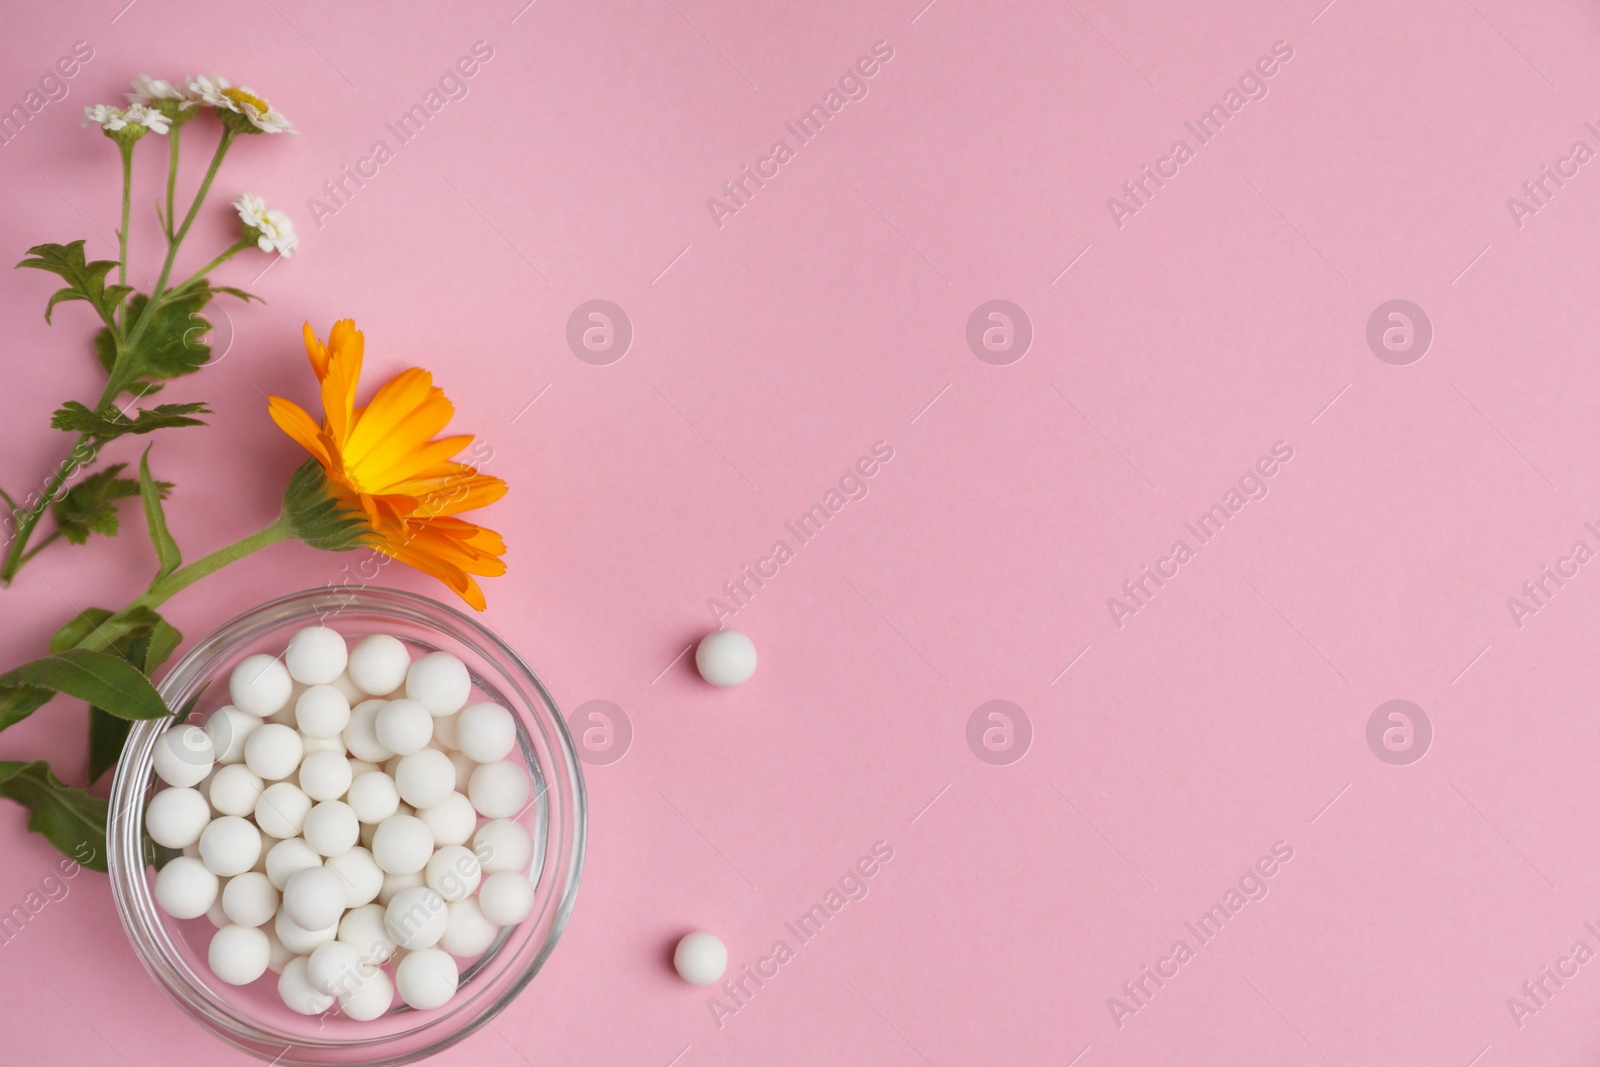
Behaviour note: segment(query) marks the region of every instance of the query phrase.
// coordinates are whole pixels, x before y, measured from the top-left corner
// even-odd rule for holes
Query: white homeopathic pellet
[[[258,927],[270,921],[279,910],[280,894],[264,873],[251,871],[230,879],[221,894],[221,901],[224,912],[230,922],[241,926]]]
[[[470,698],[472,682],[466,666],[459,658],[447,652],[436,651],[423,656],[409,666],[405,683],[407,697],[420,703],[434,716],[450,715],[462,709]]]
[[[535,890],[528,878],[518,871],[502,871],[489,875],[479,888],[478,898],[480,910],[488,920],[502,926],[508,926],[520,923],[532,913],[535,901]]]
[[[491,922],[483,915],[476,897],[469,897],[449,903],[447,908],[448,914],[446,930],[438,946],[455,957],[472,958],[486,951],[500,933],[501,927]]]
[[[206,799],[193,787],[162,789],[152,797],[145,814],[145,825],[153,841],[165,847],[181,849],[197,843],[202,832],[211,821],[211,810]]]
[[[381,770],[374,770],[360,775],[353,780],[348,791],[347,800],[361,822],[371,824],[380,823],[397,812],[400,799],[394,780]]]
[[[348,725],[351,715],[351,706],[347,697],[333,686],[324,684],[312,686],[300,694],[295,704],[295,721],[301,733],[310,738],[329,739],[339,736]]]
[[[404,684],[411,665],[410,655],[404,643],[391,635],[375,634],[364,638],[350,651],[348,669],[351,679],[361,691],[378,696],[389,696]]]
[[[376,970],[376,965],[365,962],[362,952],[351,944],[336,940],[319,946],[307,959],[307,977],[312,986],[324,993],[336,995],[353,992],[357,986]]]
[[[473,772],[468,783],[468,796],[476,810],[487,819],[508,818],[517,814],[527,804],[531,791],[531,781],[526,767],[517,761],[504,760],[493,763],[482,764]]]
[[[349,656],[344,636],[332,629],[321,625],[302,629],[293,635],[288,643],[284,658],[287,671],[294,681],[311,686],[330,684],[345,671]]]
[[[451,791],[441,802],[429,807],[420,809],[415,813],[432,831],[436,847],[465,844],[471,839],[477,827],[477,814],[468,798],[463,793]]]
[[[344,893],[344,905],[348,910],[363,906],[375,900],[382,888],[384,873],[377,865],[369,850],[359,845],[341,854],[327,858],[324,865],[338,874]]]
[[[376,970],[353,991],[338,998],[343,1013],[349,1018],[358,1021],[372,1021],[387,1013],[392,1003],[394,995],[393,983],[385,971]]]
[[[290,837],[280,841],[269,850],[266,857],[265,872],[271,884],[281,892],[292,876],[306,869],[323,865],[325,859],[298,837]]]
[[[446,903],[439,893],[425,884],[402,890],[391,899],[385,910],[385,929],[397,947],[409,950],[433,947],[443,935],[449,918]]]
[[[214,766],[214,744],[204,730],[195,725],[179,725],[170,728],[160,735],[155,742],[153,756],[153,768],[158,778],[169,785],[179,787],[192,787],[204,780]]]
[[[472,851],[460,845],[448,845],[437,850],[428,862],[424,871],[425,883],[436,891],[448,902],[454,902],[466,898],[478,889],[482,878],[482,872],[480,862]]]
[[[283,889],[281,911],[300,928],[309,931],[323,930],[338,923],[344,911],[344,890],[338,874],[324,865],[300,870],[288,879]]]
[[[308,814],[304,823],[303,836],[308,845],[325,857],[338,856],[355,847],[359,839],[360,824],[353,810],[342,801],[330,800],[317,803]]]
[[[297,838],[302,831],[305,818],[313,805],[311,798],[295,784],[286,781],[273,783],[265,788],[256,802],[254,813],[257,824],[264,833],[281,840]]]
[[[362,953],[363,958],[379,963],[388,961],[397,949],[384,925],[386,906],[378,904],[369,904],[349,910],[339,924],[338,940],[352,945]]]
[[[245,745],[245,764],[253,772],[269,782],[285,779],[295,772],[304,754],[304,742],[299,732],[291,726],[266,722],[250,734]]]
[[[449,953],[437,948],[425,948],[410,952],[401,961],[396,970],[395,983],[401,997],[413,1009],[426,1010],[442,1007],[455,996],[459,983],[459,967]]]
[[[420,702],[409,699],[390,700],[377,711],[374,728],[378,742],[394,754],[402,756],[418,752],[427,746],[432,737],[433,726],[431,713]]]
[[[496,819],[480,826],[473,839],[474,850],[485,874],[507,871],[527,871],[533,859],[532,838],[526,828],[512,819]]]
[[[374,835],[371,850],[378,865],[388,874],[405,874],[422,872],[434,850],[432,834],[424,822],[412,815],[396,814],[380,822]]]
[[[307,955],[323,944],[335,939],[337,934],[337,924],[318,930],[309,930],[294,922],[286,910],[280,910],[274,922],[274,930],[284,945],[298,955]]]
[[[698,644],[695,657],[696,666],[703,679],[713,685],[724,687],[738,686],[748,680],[754,673],[757,663],[756,647],[748,636],[736,630],[719,630],[707,635]]]
[[[394,780],[400,797],[415,808],[426,808],[441,802],[454,791],[455,769],[448,755],[439,749],[425,748],[417,752],[401,757],[395,769]]]
[[[250,733],[262,724],[262,720],[231,705],[226,705],[212,713],[205,723],[204,729],[213,742],[215,761],[220,764],[232,764],[242,762],[244,757],[244,744]]]
[[[301,762],[297,778],[300,788],[310,798],[317,801],[337,800],[345,796],[353,783],[353,774],[350,762],[343,753],[331,750],[308,752]]]
[[[425,885],[423,872],[419,871],[397,874],[385,874],[383,883],[376,902],[386,906],[396,894],[406,889]]]
[[[509,756],[516,745],[517,733],[515,720],[510,711],[493,702],[482,702],[468,706],[460,712],[455,725],[456,747],[471,760],[480,763],[498,762]]]
[[[256,980],[266,972],[270,957],[270,945],[266,934],[255,926],[227,925],[219,929],[212,938],[208,950],[208,965],[219,980],[232,985],[246,985]]]
[[[240,710],[261,718],[280,712],[288,705],[293,689],[293,681],[283,663],[273,656],[258,654],[247,657],[234,669],[229,680],[229,693],[232,704]]]
[[[341,735],[350,755],[358,759],[380,764],[395,754],[380,742],[376,733],[376,716],[388,702],[381,699],[368,699],[360,702],[352,708],[350,721]]]
[[[332,1007],[335,998],[318,990],[310,984],[307,974],[307,957],[295,957],[282,969],[277,987],[280,998],[291,1010],[304,1015],[318,1015]]]
[[[674,967],[682,979],[694,985],[710,985],[721,979],[726,970],[728,958],[727,948],[720,938],[708,932],[697,931],[686,935],[677,944],[674,954]]]
[[[158,905],[170,916],[180,919],[194,919],[206,914],[216,900],[219,888],[219,878],[203,864],[200,859],[188,856],[179,856],[171,859],[157,874],[154,893]]]
[[[261,854],[262,836],[256,825],[239,816],[223,816],[212,821],[202,833],[198,845],[200,858],[208,870],[221,877],[230,877],[245,873],[254,867]]]
[[[262,779],[243,764],[228,764],[217,769],[211,780],[208,795],[211,806],[221,815],[232,816],[246,816],[252,814],[265,787]]]

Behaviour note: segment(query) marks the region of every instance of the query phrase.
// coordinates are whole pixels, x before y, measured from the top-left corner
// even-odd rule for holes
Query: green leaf
[[[158,429],[205,425],[202,421],[191,416],[211,414],[205,403],[162,404],[149,409],[141,409],[131,418],[111,403],[97,411],[91,411],[85,404],[70,400],[52,414],[51,426],[59,430],[91,435],[103,442],[128,434],[146,434]]]
[[[0,731],[24,719],[49,702],[55,694],[51,690],[24,686],[10,689],[0,690]]]
[[[102,775],[116,766],[132,726],[131,721],[116,717],[96,706],[89,706],[89,730],[88,779],[91,784],[99,780]]]
[[[322,467],[314,459],[305,461],[292,476],[284,497],[284,513],[292,526],[298,539],[313,547],[334,551],[353,550],[365,543],[372,530],[363,515],[344,506],[331,495]]]
[[[52,636],[48,647],[52,653],[60,652],[77,646],[92,633],[101,628],[115,614],[109,610],[100,608],[90,608],[80,612]]]
[[[211,286],[211,292],[216,293],[225,293],[247,302],[251,300],[264,303],[264,299],[256,295],[235,287],[227,286]]]
[[[28,808],[32,814],[27,825],[29,830],[43,834],[57,849],[86,867],[106,872],[106,840],[109,803],[106,798],[92,796],[84,790],[66,786],[52,772],[47,761],[0,761],[0,794]]]
[[[117,477],[126,464],[114,464],[85,478],[50,506],[58,529],[71,544],[84,544],[93,533],[113,537],[120,531],[120,520],[116,506],[119,501],[140,495],[138,483],[132,479]]]
[[[149,470],[147,449],[141,459],[139,483],[149,534],[158,556],[159,566],[156,576],[158,580],[168,576],[181,565],[182,559],[180,549],[169,531],[162,506],[162,495]]]
[[[211,327],[210,322],[199,313],[213,296],[209,287],[197,286],[170,300],[163,300],[152,313],[153,318],[143,325],[134,348],[124,353],[122,365],[116,368],[119,382],[126,390],[141,380],[165,380],[193,373],[209,362],[212,348],[201,339]],[[97,355],[109,371],[115,361],[115,345],[108,327],[97,333],[95,344]],[[144,317],[149,304],[147,295],[134,295],[129,305],[126,329],[130,335]]]
[[[0,676],[0,690],[27,687],[65,693],[100,707],[121,718],[150,720],[171,714],[150,680],[134,665],[117,653],[74,648],[32,661]]]
[[[117,308],[132,288],[124,285],[105,286],[105,277],[118,263],[111,260],[85,261],[83,239],[66,245],[52,244],[37,245],[28,250],[29,257],[20,262],[16,266],[44,270],[56,274],[67,282],[67,287],[56,291],[49,299],[45,313],[46,321],[50,322],[53,309],[58,303],[76,300],[88,301],[109,325]]]

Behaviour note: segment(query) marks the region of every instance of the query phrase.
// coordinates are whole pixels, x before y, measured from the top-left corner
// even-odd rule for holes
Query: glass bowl
[[[108,864],[117,911],[141,962],[168,996],[195,1020],[225,1042],[271,1063],[296,1067],[371,1067],[409,1063],[437,1053],[475,1032],[509,1004],[537,974],[566,925],[578,886],[585,846],[586,805],[579,761],[554,701],[532,671],[494,634],[466,614],[421,596],[385,589],[306,591],[266,603],[232,620],[195,646],[160,682],[161,696],[179,716],[134,724],[117,767],[110,801]],[[533,778],[532,801],[517,817],[533,838],[534,859],[529,874],[537,889],[533,913],[521,924],[505,929],[479,960],[461,962],[461,991],[444,1007],[423,1012],[398,1005],[376,1021],[357,1022],[334,1011],[317,1017],[295,1014],[281,1003],[273,970],[248,986],[228,986],[213,976],[205,960],[214,925],[207,917],[177,921],[158,909],[153,899],[154,868],[143,828],[144,807],[157,782],[152,769],[155,740],[179,720],[201,724],[209,713],[228,702],[227,679],[235,664],[255,653],[281,654],[294,630],[314,624],[329,625],[353,640],[370,633],[389,633],[408,644],[414,656],[439,649],[465,661],[474,680],[474,700],[491,699],[510,709],[517,718],[520,750]]]

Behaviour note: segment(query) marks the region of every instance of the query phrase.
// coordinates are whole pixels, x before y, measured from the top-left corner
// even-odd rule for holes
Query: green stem
[[[171,125],[169,136],[169,173],[167,181],[165,226],[169,242],[172,236],[175,188],[179,167],[179,138],[182,124]]]
[[[281,541],[294,539],[296,535],[286,516],[281,514],[272,524],[232,544],[218,550],[153,582],[144,594],[130,604],[125,611],[141,607],[156,608],[188,586],[265,547]]]
[[[26,563],[43,550],[62,536],[60,529],[53,531],[39,543],[21,557],[19,566]]]
[[[119,143],[122,166],[122,184],[121,225],[119,231],[119,284],[125,285],[127,281],[128,249],[128,234],[130,219],[133,144],[129,143]]]
[[[221,253],[205,266],[198,270],[183,282],[175,286],[168,291],[168,299],[174,299],[191,286],[204,279],[211,271],[238,253],[252,246],[252,242],[242,238],[238,242]]]
[[[27,550],[28,542],[42,517],[71,475],[93,460],[94,449],[84,452],[92,438],[89,434],[81,434],[68,456],[58,465],[52,474],[38,503],[22,514],[0,570],[0,586],[8,586],[22,565],[31,555]]]

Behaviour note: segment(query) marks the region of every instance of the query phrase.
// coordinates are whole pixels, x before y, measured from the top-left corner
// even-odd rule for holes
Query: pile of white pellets
[[[229,677],[229,702],[200,725],[184,724],[165,731],[155,744],[154,771],[163,784],[145,808],[145,828],[155,844],[183,852],[160,867],[153,890],[158,906],[176,919],[209,918],[216,928],[207,953],[210,969],[221,982],[245,986],[273,971],[283,1004],[304,1015],[318,1015],[334,1007],[355,1021],[377,1019],[401,1001],[415,1009],[439,1009],[457,993],[461,966],[481,956],[506,928],[527,920],[534,906],[533,839],[516,818],[531,800],[532,778],[519,750],[513,713],[493,702],[476,702],[466,664],[446,651],[413,658],[404,642],[382,633],[364,637],[352,646],[332,628],[317,626],[295,632],[282,658],[255,654],[240,662]]]

